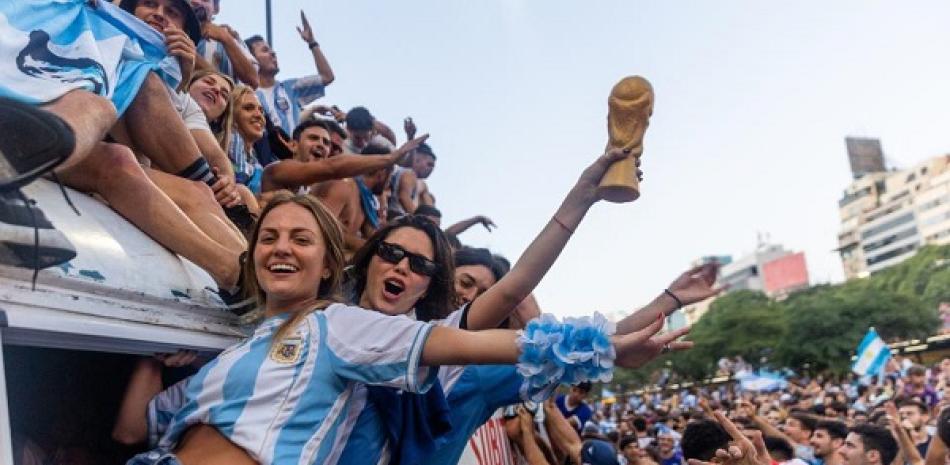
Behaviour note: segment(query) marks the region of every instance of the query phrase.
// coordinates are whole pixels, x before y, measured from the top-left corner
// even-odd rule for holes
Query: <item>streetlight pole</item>
[[[272,7],[271,0],[265,0],[266,18],[266,30],[267,42],[269,46],[273,47],[272,32]]]

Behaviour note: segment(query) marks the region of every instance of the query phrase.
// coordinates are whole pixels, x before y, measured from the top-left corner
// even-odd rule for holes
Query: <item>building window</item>
[[[869,257],[867,260],[867,265],[870,266],[887,260],[913,251],[919,246],[916,242],[912,244],[906,245],[873,257]]]
[[[893,219],[873,227],[864,230],[861,235],[862,239],[866,239],[875,235],[883,232],[905,223],[913,221],[914,217],[913,212],[908,212]]]
[[[888,245],[913,236],[917,233],[917,227],[912,227],[906,230],[893,234],[889,235],[879,240],[867,244],[863,246],[864,253],[869,253]]]

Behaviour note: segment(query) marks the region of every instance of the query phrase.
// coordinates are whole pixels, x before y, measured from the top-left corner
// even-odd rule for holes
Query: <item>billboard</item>
[[[807,267],[803,251],[798,253],[789,254],[767,262],[762,265],[762,274],[765,292],[770,294],[788,291],[807,286],[809,282]]]
[[[885,171],[884,157],[879,139],[850,137],[846,137],[846,145],[852,174],[854,179],[858,179],[864,175],[869,173]]]

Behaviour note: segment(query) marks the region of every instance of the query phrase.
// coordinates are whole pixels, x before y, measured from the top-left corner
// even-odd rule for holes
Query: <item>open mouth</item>
[[[215,104],[217,99],[216,94],[211,91],[207,91],[202,94],[211,104]]]
[[[289,274],[296,273],[300,269],[294,265],[282,263],[277,264],[273,264],[268,267],[268,271],[272,273],[281,274]]]
[[[387,294],[393,298],[398,298],[405,290],[404,284],[399,281],[395,279],[387,279],[384,283],[384,293]]]

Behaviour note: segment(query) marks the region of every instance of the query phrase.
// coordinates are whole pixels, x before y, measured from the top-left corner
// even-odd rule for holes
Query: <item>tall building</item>
[[[840,255],[846,278],[864,277],[913,256],[917,249],[926,244],[950,244],[950,155],[942,155],[927,160],[907,169],[867,174],[853,181],[839,201],[841,227],[838,237]]]
[[[694,266],[714,260],[722,264],[717,286],[728,286],[727,292],[738,290],[749,290],[760,291],[773,298],[783,298],[791,292],[809,286],[809,280],[804,252],[791,252],[780,245],[761,242],[754,252],[736,259],[729,256],[717,256],[703,257],[695,262]],[[714,298],[683,307],[683,324],[694,325],[708,310]]]

